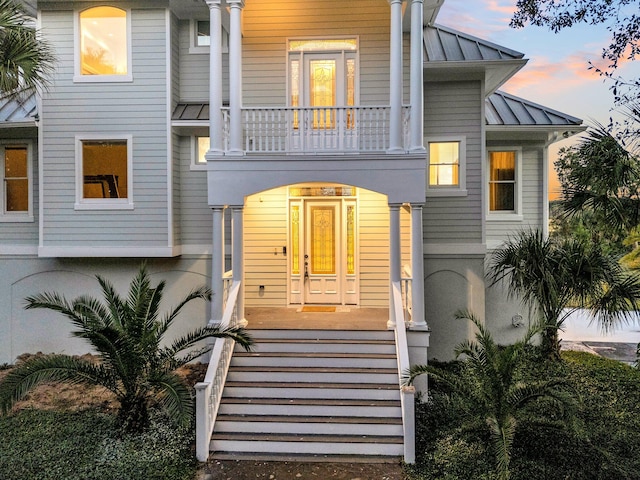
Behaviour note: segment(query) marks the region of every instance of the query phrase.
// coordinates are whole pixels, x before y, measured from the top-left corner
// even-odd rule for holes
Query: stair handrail
[[[396,352],[397,356],[403,427],[404,449],[404,462],[411,464],[415,462],[415,386],[410,386],[402,385],[402,373],[408,371],[410,365],[409,354],[402,294],[401,283],[395,280],[392,284],[392,312],[395,336]]]
[[[196,456],[198,460],[203,462],[208,459],[210,442],[216,419],[229,366],[236,341],[230,338],[217,338],[214,343],[204,380],[195,385],[196,397]],[[237,304],[238,296],[240,291],[241,281],[234,281],[229,290],[223,316],[219,324],[221,328],[238,326],[240,321],[238,314]]]

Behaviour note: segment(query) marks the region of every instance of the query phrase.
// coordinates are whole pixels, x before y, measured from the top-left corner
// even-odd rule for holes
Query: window
[[[131,189],[132,168],[131,163],[131,137],[116,137],[111,139],[95,138],[77,138],[77,157],[78,179],[76,209],[92,209],[133,208]]]
[[[518,158],[520,153],[518,149],[491,149],[488,151],[489,173],[489,212],[498,214],[501,213],[507,213],[518,214],[519,198],[518,178],[519,172],[518,166],[519,162]]]
[[[192,152],[191,159],[192,157],[191,166],[191,170],[204,170],[206,166],[207,162],[205,156],[208,151],[210,147],[210,138],[206,136],[196,136],[192,138]]]
[[[466,147],[464,138],[451,138],[449,139],[439,139],[435,141],[428,142],[428,156],[427,189],[428,194],[435,196],[442,195],[442,196],[451,195],[453,196],[466,194],[465,169],[465,153]]]
[[[77,30],[79,34],[77,67],[75,81],[131,81],[130,48],[130,41],[128,15],[126,11],[118,8],[106,6],[100,6],[81,11],[79,15]]]
[[[210,29],[210,21],[206,20],[192,20],[190,26],[190,39],[189,53],[202,54],[208,54],[210,49],[211,36]],[[228,35],[223,27],[222,32],[222,52],[228,52]]]
[[[0,147],[2,167],[2,209],[0,221],[16,221],[33,220],[32,215],[32,170],[29,145],[25,144],[6,144]]]

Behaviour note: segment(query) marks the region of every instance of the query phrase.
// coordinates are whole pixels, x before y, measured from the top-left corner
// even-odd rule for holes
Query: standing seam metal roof
[[[485,117],[487,125],[495,125],[516,126],[520,125],[545,126],[579,125],[582,124],[582,120],[576,117],[571,116],[501,91],[497,91],[488,97],[485,102]]]
[[[453,29],[438,24],[424,28],[424,40],[426,56],[426,61],[432,62],[441,61],[476,61],[499,60],[509,60],[522,59],[524,54],[516,51]]]

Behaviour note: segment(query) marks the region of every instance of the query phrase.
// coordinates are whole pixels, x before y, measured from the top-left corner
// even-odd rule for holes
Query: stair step
[[[300,340],[286,339],[261,339],[256,342],[253,348],[253,352],[257,353],[266,352],[279,352],[322,353],[320,352],[341,354],[342,353],[385,354],[395,354],[395,342],[388,340],[373,340],[363,341],[347,340],[341,341],[337,340],[317,339],[304,339]],[[237,346],[235,352],[241,352],[245,351],[241,347]]]
[[[403,441],[401,437],[328,435],[288,435],[284,434],[274,435],[227,433],[222,434],[214,433],[210,446],[210,450],[217,451],[252,452],[260,453],[310,454],[401,455],[404,449]]]
[[[307,382],[354,384],[362,382],[371,383],[381,383],[398,384],[398,373],[397,368],[372,368],[316,367],[279,366],[265,367],[261,365],[253,366],[235,366],[229,370],[227,381],[254,382],[289,382],[293,379],[302,378]]]
[[[316,423],[329,422],[345,424],[359,424],[363,423],[382,424],[387,424],[402,425],[402,420],[399,418],[383,418],[361,417],[315,417],[305,416],[283,415],[219,415],[217,421],[235,421],[256,422],[303,423]]]
[[[335,463],[399,463],[401,460],[401,456],[385,455],[360,455],[326,454],[322,455],[306,454],[272,453],[248,452],[225,452],[219,451],[212,454],[212,458],[219,460],[229,460],[240,461],[244,460],[259,461],[298,462],[322,463],[326,462]]]
[[[382,400],[368,401],[356,399],[275,399],[262,398],[256,399],[233,398],[223,397],[219,409],[219,415],[231,414],[250,415],[287,415],[329,417],[343,417],[362,416],[384,418],[401,417],[401,406],[399,400]]]
[[[292,399],[296,398],[341,399],[360,399],[393,400],[400,397],[399,385],[381,384],[342,384],[290,383],[270,383],[266,382],[253,384],[249,382],[226,382],[223,397],[258,398],[275,398]]]
[[[239,388],[253,388],[262,389],[277,388],[296,389],[300,388],[305,389],[339,389],[343,390],[354,389],[383,390],[399,390],[398,386],[393,384],[379,383],[370,383],[350,384],[346,385],[341,383],[325,383],[298,381],[292,382],[253,382],[231,381],[227,381],[224,387]]]
[[[393,368],[398,364],[395,355],[389,354],[355,354],[343,353],[339,354],[323,353],[278,353],[268,352],[264,353],[252,352],[238,352],[233,355],[231,362],[231,367],[258,365],[263,366],[331,367],[366,368]]]
[[[262,329],[250,329],[249,332],[254,339],[259,340],[269,338],[281,338],[285,337],[289,339],[316,339],[320,338],[327,339],[347,340],[351,339],[360,340],[394,340],[394,334],[393,330],[338,330],[306,329],[302,330]]]

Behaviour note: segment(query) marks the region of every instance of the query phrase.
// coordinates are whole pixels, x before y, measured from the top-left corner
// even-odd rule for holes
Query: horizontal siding
[[[182,245],[206,245],[212,242],[212,212],[207,203],[207,172],[202,170],[191,170],[191,137],[180,136],[178,141],[180,161],[179,163],[180,193],[179,207],[181,239]]]
[[[307,0],[303,2],[291,0],[277,0],[266,2],[262,0],[247,0],[243,13],[243,86],[244,104],[248,106],[262,105],[269,106],[286,105],[286,78],[287,38],[325,38],[333,36],[359,35],[360,43],[359,57],[360,89],[360,101],[361,105],[389,104],[389,3],[385,0],[354,0],[347,2],[340,0]]]
[[[113,83],[73,83],[74,42],[73,11],[43,11],[42,18],[47,36],[55,48],[59,66],[50,95],[44,96],[41,126],[46,146],[43,162],[44,176],[44,224],[43,237],[45,246],[164,246],[168,245],[167,154],[168,142],[166,134],[167,111],[166,18],[164,9],[135,9],[131,11],[132,35],[132,66],[133,82]],[[75,135],[112,135],[132,134],[133,138],[133,178],[129,180],[133,188],[134,210],[108,211],[75,211]]]
[[[32,158],[32,190],[31,194],[33,198],[33,221],[29,222],[0,222],[0,246],[38,246],[39,195],[38,186],[39,179],[38,174],[38,147],[35,129],[4,129],[0,130],[0,143],[4,144],[15,141],[15,143],[30,142]]]
[[[389,210],[386,197],[377,193],[358,188],[359,227],[360,283],[360,306],[365,307],[387,307],[389,299]]]
[[[466,81],[468,82],[425,83],[425,137],[437,139],[439,137],[464,136],[466,140],[466,184],[468,195],[464,197],[428,197],[424,209],[424,238],[426,243],[473,243],[482,241],[482,210],[481,206],[482,170],[481,166],[482,152],[482,103],[481,85],[479,81]]]

